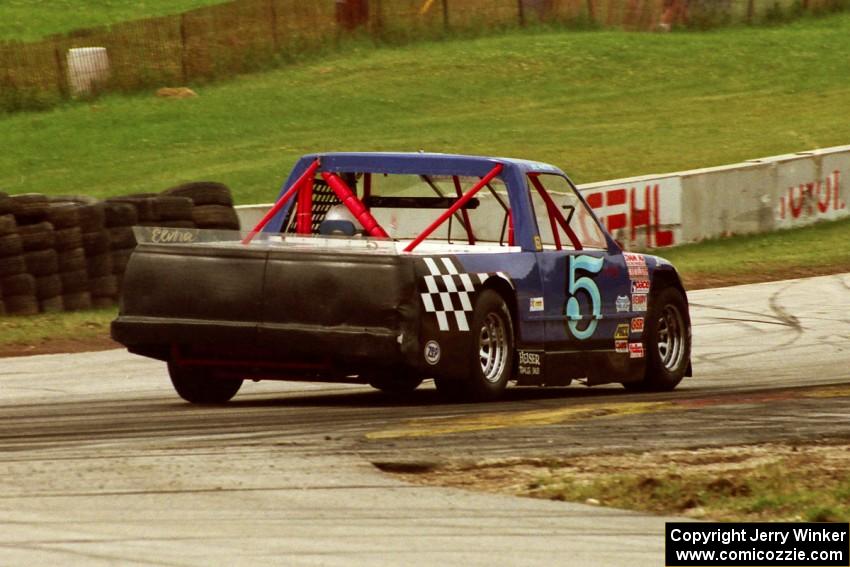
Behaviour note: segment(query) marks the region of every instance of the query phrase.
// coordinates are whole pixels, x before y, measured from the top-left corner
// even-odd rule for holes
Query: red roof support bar
[[[319,167],[319,161],[315,160],[274,205],[255,226],[246,237],[242,240],[242,244],[246,244],[250,243],[256,234],[262,230],[268,223],[283,207],[293,196],[299,189],[302,184],[307,180],[311,181]]]
[[[322,176],[340,200],[351,212],[354,215],[370,236],[388,238],[388,235],[350,188],[338,175],[330,172],[323,172]]]
[[[404,250],[407,253],[412,251],[450,217],[454,214],[470,200],[475,194],[489,183],[494,178],[501,173],[503,168],[502,164],[498,164],[472,188],[460,198],[448,209],[443,212],[437,220],[436,220],[415,238]]]
[[[528,175],[537,191],[546,204],[550,218],[550,223],[554,219],[560,224],[570,240],[575,250],[582,250],[583,248],[573,229],[569,226],[558,208],[538,178],[538,174],[532,173]],[[553,223],[552,227],[554,236],[558,241],[557,249],[562,249]]]
[[[312,233],[312,218],[313,184],[314,180],[312,176],[303,182],[298,192],[296,223],[296,233],[300,235],[308,235]]]

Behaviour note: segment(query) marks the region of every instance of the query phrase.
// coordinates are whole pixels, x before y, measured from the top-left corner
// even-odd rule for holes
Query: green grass
[[[682,274],[687,288],[713,287],[732,284],[772,280],[846,271],[850,271],[850,219],[819,223],[812,226],[764,234],[721,239],[655,251],[671,261]]]
[[[41,314],[28,317],[0,317],[0,346],[11,345],[36,345],[47,341],[59,339],[66,339],[78,341],[84,341],[108,336],[110,322],[115,318],[117,313],[115,309],[103,309],[79,312]]]
[[[153,98],[152,93],[106,97],[92,104],[72,103],[48,112],[10,115],[0,119],[0,187],[12,192],[85,193],[97,196],[162,189],[183,180],[215,179],[233,186],[238,203],[270,201],[295,159],[306,152],[340,150],[427,150],[535,158],[560,165],[579,182],[721,164],[756,157],[848,143],[850,116],[850,13],[801,21],[781,27],[725,29],[711,32],[657,34],[610,31],[516,31],[497,37],[422,43],[394,49],[354,46],[347,53],[299,63],[274,72],[245,76],[221,85],[197,88],[200,97],[178,101]]]
[[[178,13],[205,5],[220,3],[224,0],[146,0],[142,2],[126,0],[4,0],[0,4],[0,40],[33,41],[49,35],[67,32],[72,30],[111,24],[128,20]]]

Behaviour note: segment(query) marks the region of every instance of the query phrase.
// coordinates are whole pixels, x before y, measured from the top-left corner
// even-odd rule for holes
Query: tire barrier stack
[[[161,193],[134,194],[102,201],[86,196],[47,197],[39,194],[7,195],[0,191],[0,315],[20,315],[112,307],[119,296],[124,272],[136,243],[132,226],[154,226],[232,230],[240,228],[229,187],[213,182],[194,182],[173,187]]]

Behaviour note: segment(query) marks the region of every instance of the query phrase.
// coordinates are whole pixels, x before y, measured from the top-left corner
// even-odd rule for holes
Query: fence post
[[[587,0],[588,15],[591,22],[595,23],[596,22],[596,18],[594,0]]]
[[[54,49],[54,56],[57,72],[57,86],[59,93],[62,98],[68,98],[69,92],[67,82],[67,76],[62,61],[62,54],[59,47],[57,45]]]
[[[372,7],[374,8],[375,20],[375,35],[380,39],[382,35],[383,23],[382,3],[381,0],[372,0]],[[366,8],[367,8],[366,15],[366,20],[368,23],[369,16],[368,12],[369,10],[369,6],[367,3]]]
[[[186,19],[186,14],[182,13],[180,19],[180,27],[181,49],[181,67],[182,81],[184,85],[189,82],[187,63],[187,42]]]
[[[746,16],[748,24],[752,24],[754,19],[755,7],[755,0],[748,0],[747,9],[747,14]]]
[[[518,10],[518,20],[520,26],[525,26],[526,22],[524,10],[524,0],[517,0]]]
[[[279,40],[277,30],[277,19],[276,0],[268,0],[269,18],[270,19],[271,35],[273,46],[275,53],[277,53],[279,49]]]
[[[447,31],[450,29],[449,6],[448,0],[442,0],[443,14],[443,18],[444,30]]]

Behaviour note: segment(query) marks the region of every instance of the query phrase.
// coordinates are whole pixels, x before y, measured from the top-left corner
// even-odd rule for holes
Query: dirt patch
[[[90,352],[123,348],[121,344],[114,342],[107,336],[96,336],[79,339],[66,338],[50,339],[42,339],[36,342],[7,344],[0,344],[0,358],[49,354]]]
[[[720,520],[850,521],[850,444],[844,442],[835,444],[770,444],[701,449],[577,456],[567,459],[516,459],[450,464],[417,473],[396,473],[397,477],[413,483],[453,487],[514,495],[578,502],[659,513]]]

